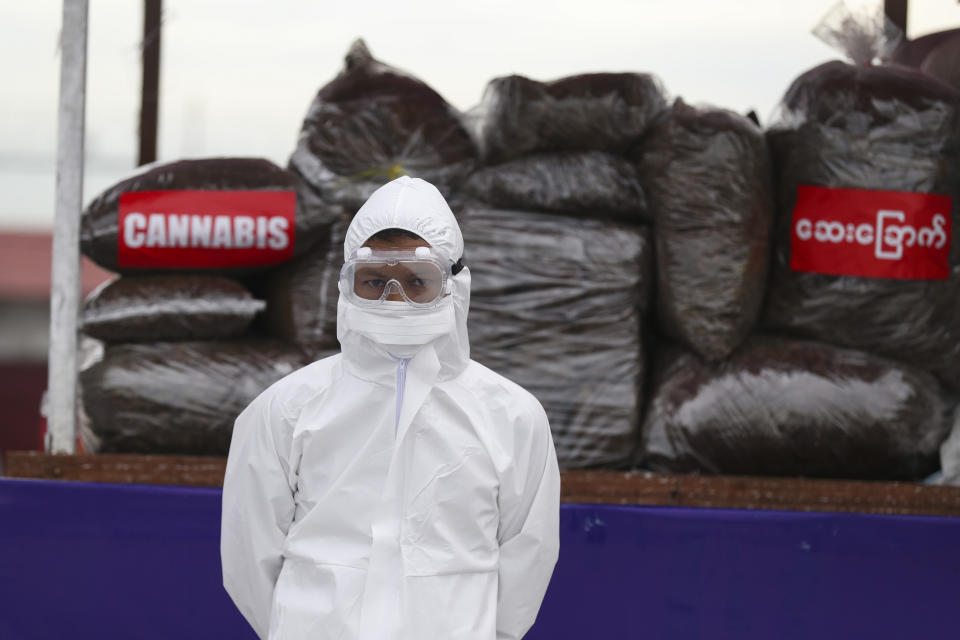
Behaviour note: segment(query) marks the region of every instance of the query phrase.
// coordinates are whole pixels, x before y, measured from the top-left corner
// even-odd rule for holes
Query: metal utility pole
[[[904,40],[906,40],[907,34],[907,12],[908,0],[884,0],[884,11],[887,16],[903,33]]]
[[[61,65],[58,126],[57,176],[52,258],[50,341],[48,363],[48,408],[46,448],[47,452],[72,454],[76,452],[77,338],[80,292],[79,228],[83,194],[86,60],[87,50],[88,0],[64,0],[60,45]]]
[[[144,12],[143,35],[141,46],[142,52],[142,77],[141,110],[140,114],[138,166],[156,161],[157,155],[158,106],[159,92],[162,0],[144,0]]]

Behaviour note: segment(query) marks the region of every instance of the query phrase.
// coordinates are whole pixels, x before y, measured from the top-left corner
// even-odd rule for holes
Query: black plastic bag
[[[470,313],[468,320],[472,358],[523,386],[540,400],[548,414],[560,464],[566,468],[597,466],[617,467],[628,464],[637,443],[645,360],[640,326],[650,293],[651,280],[650,229],[604,221],[511,210],[500,210],[478,204],[457,206],[465,242],[465,260],[472,273]]]
[[[624,152],[643,136],[654,119],[667,105],[659,79],[649,74],[631,73],[593,73],[572,76],[545,83],[516,75],[498,78],[491,81],[485,90],[481,104],[471,110],[468,116],[484,160],[492,163],[505,161],[534,151],[589,150]]]
[[[209,158],[171,162],[140,167],[137,173],[108,188],[88,204],[81,219],[80,240],[82,253],[106,269],[123,273],[148,272],[152,269],[118,267],[118,208],[121,194],[128,192],[190,190],[230,191],[235,190],[278,191],[298,191],[297,179],[293,174],[264,159],[254,158]],[[294,223],[294,253],[303,253],[319,238],[330,221],[330,213],[316,207],[306,211],[298,202]],[[264,267],[215,269],[219,272],[246,273],[258,271]]]
[[[301,176],[324,202],[345,205],[353,214],[380,185],[402,175],[423,178],[447,195],[474,165],[476,153],[472,140],[461,122],[460,114],[435,91],[414,76],[385,64],[373,58],[363,41],[357,40],[346,55],[344,71],[320,90],[307,112],[296,148],[290,159],[290,168]]]
[[[960,409],[956,409],[954,413],[951,427],[949,435],[943,443],[940,448],[941,475],[938,483],[956,486],[960,487]]]
[[[270,273],[264,290],[267,301],[267,310],[264,316],[266,329],[272,336],[293,343],[311,355],[339,348],[336,332],[337,310],[339,294],[338,285],[340,270],[344,262],[343,247],[350,218],[341,218],[332,225],[328,241],[309,253],[294,260]]]
[[[657,283],[656,307],[661,329],[708,360],[725,358],[746,338],[757,320],[765,292],[773,210],[770,161],[762,131],[749,119],[725,110],[692,107],[677,99],[669,113],[657,125],[642,145],[641,170],[654,222]]]
[[[464,187],[465,192],[477,199],[499,207],[562,213],[597,215],[611,215],[631,221],[648,220],[646,199],[636,169],[630,161],[620,156],[603,152],[560,152],[535,154],[481,169],[471,174]]]
[[[944,211],[955,229],[960,228],[960,94],[918,72],[898,67],[855,66],[832,61],[806,72],[791,85],[782,102],[780,119],[768,133],[776,172],[777,214],[771,288],[762,321],[768,327],[876,353],[928,368],[953,388],[960,388],[960,243],[954,239],[949,250],[949,279],[940,280],[863,277],[791,270],[791,241],[796,230],[793,219],[800,186],[938,194],[952,197],[952,211]],[[842,210],[826,212],[838,218]]]
[[[86,335],[108,342],[143,342],[199,340],[232,338],[244,333],[257,313],[266,307],[263,301],[254,299],[242,284],[227,278],[215,276],[179,274],[120,277],[106,283],[90,294],[82,311],[82,330]]]
[[[923,72],[960,91],[960,30],[955,30],[954,37],[941,45],[928,55],[921,66]]]
[[[752,336],[730,359],[717,365],[707,364],[689,352],[668,348],[658,354],[651,399],[645,415],[643,461],[652,470],[678,473],[697,472],[743,475],[775,475],[896,480],[920,479],[937,468],[937,450],[946,433],[945,406],[937,380],[927,372],[861,352],[828,346],[821,343]]]
[[[925,73],[956,89],[960,90],[960,29],[957,28],[933,33],[905,42],[892,54],[892,61],[907,66],[920,69]]]
[[[203,455],[227,455],[235,418],[260,393],[277,380],[310,362],[299,350],[277,342],[253,340],[230,342],[192,342],[114,345],[107,347],[103,359],[79,373],[84,407],[90,421],[89,428],[99,442],[98,451],[104,453],[152,453]]]

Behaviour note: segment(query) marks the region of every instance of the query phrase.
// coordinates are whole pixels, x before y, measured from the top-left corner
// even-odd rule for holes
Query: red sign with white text
[[[172,190],[121,193],[119,204],[118,229],[118,266],[132,268],[225,268],[272,265],[286,261],[293,256],[296,197],[294,191],[224,191]]]
[[[791,270],[837,275],[899,279],[948,279],[950,274],[949,254],[952,235],[951,220],[951,200],[948,196],[907,192],[828,188],[816,186],[799,186],[797,201],[793,213],[791,239]]]

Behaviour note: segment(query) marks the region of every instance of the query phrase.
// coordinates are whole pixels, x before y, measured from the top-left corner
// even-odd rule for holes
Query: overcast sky
[[[671,95],[745,112],[753,108],[766,121],[786,87],[802,71],[838,55],[809,33],[836,0],[478,0],[460,5],[449,0],[340,2],[307,0],[164,0],[159,145],[160,160],[221,155],[263,156],[285,166],[305,112],[316,90],[339,72],[344,54],[354,38],[363,37],[376,57],[420,77],[461,110],[477,104],[489,79],[516,72],[542,81],[589,71],[643,71],[658,74]],[[62,4],[59,0],[4,1],[0,8],[0,183],[0,229],[44,229],[52,223],[59,60],[57,46]],[[85,202],[135,169],[139,104],[142,4],[139,0],[90,0]],[[955,0],[910,0],[909,37],[960,25],[960,4]]]

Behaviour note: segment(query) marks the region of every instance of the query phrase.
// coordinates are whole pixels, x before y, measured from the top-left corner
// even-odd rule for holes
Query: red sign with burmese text
[[[792,223],[790,268],[795,271],[877,278],[908,279],[948,279],[950,274],[949,254],[951,239],[951,200],[948,196],[907,192],[828,188],[816,186],[799,186]]]
[[[160,191],[127,192],[120,195],[118,225],[118,266],[132,268],[227,268],[270,265],[284,262],[292,257],[294,246],[294,223],[296,199],[294,191],[224,191],[172,190]]]

